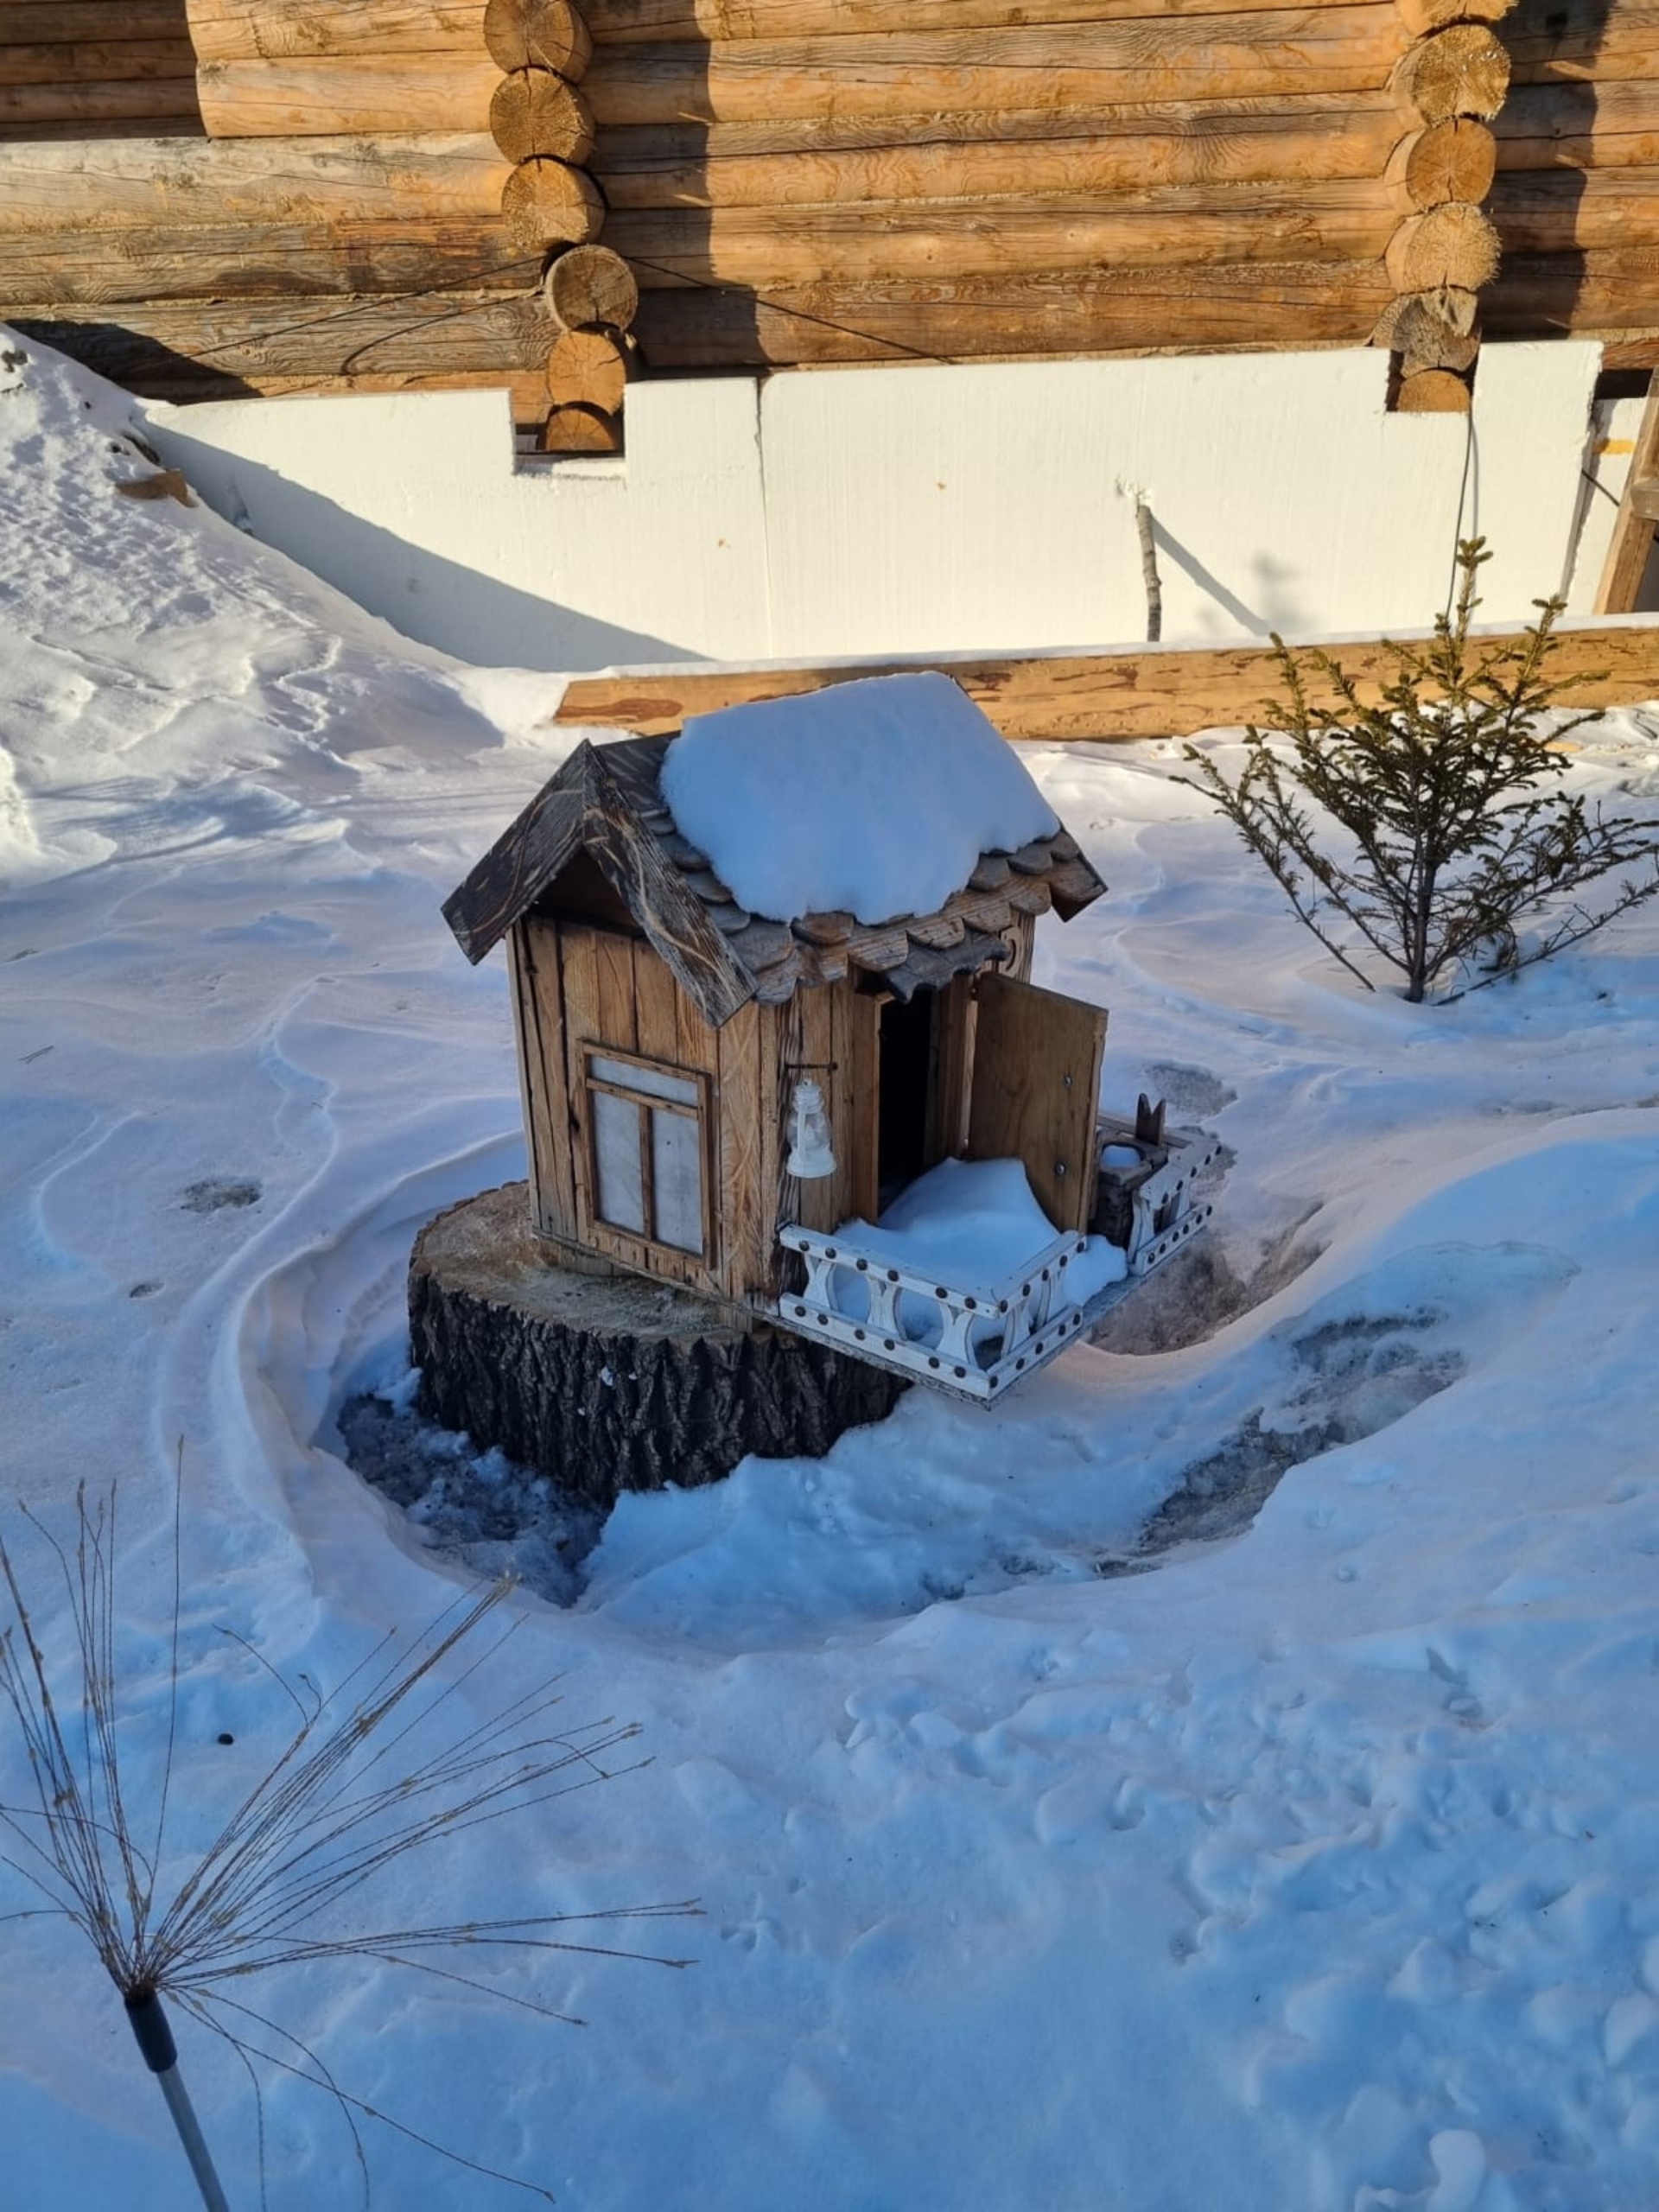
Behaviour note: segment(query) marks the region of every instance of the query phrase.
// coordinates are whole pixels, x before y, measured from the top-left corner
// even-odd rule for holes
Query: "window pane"
[[[645,1229],[640,1146],[640,1116],[643,1109],[603,1092],[588,1093],[593,1114],[594,1148],[596,1175],[595,1211],[601,1222],[642,1234]]]
[[[589,1069],[592,1078],[652,1096],[695,1107],[698,1103],[698,1087],[696,1082],[661,1069],[638,1065],[598,1054],[589,1054]]]
[[[667,1111],[652,1112],[652,1173],[657,1241],[680,1249],[700,1254],[703,1249],[702,1166],[699,1123],[690,1116]]]

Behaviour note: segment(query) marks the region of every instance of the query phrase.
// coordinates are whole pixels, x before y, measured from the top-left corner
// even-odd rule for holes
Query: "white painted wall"
[[[1111,361],[904,367],[639,382],[630,390],[626,460],[514,465],[505,394],[471,393],[253,401],[149,410],[158,445],[211,501],[415,637],[478,662],[570,671],[645,661],[1039,649],[1135,638],[1146,608],[1128,484],[1147,488],[1157,522],[1166,640],[1421,626],[1444,598],[1456,531],[1486,533],[1497,555],[1484,573],[1484,620],[1521,618],[1570,576],[1597,346],[1552,343],[1483,348],[1472,417],[1389,416],[1383,409],[1386,359],[1374,351]]]

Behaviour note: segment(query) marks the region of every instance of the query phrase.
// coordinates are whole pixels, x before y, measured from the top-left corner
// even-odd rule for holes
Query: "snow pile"
[[[689,719],[662,769],[661,787],[682,832],[703,851],[739,902],[754,913],[787,923],[808,913],[847,911],[866,924],[934,911],[964,885],[983,851],[1010,850],[1057,830],[1059,821],[1015,753],[954,681],[939,673],[863,679],[791,698],[749,704]]]
[[[364,1895],[357,1930],[701,1897],[708,1917],[669,1931],[684,1974],[575,1953],[554,1973],[474,1955],[499,1997],[362,1958],[241,1984],[250,2040],[296,2063],[297,2035],[349,2093],[583,2212],[937,2212],[1042,2205],[1047,2212],[1650,2212],[1659,2165],[1659,1700],[1656,1700],[1659,911],[1638,911],[1564,958],[1446,1009],[1361,993],[1300,927],[1227,827],[1179,782],[1179,747],[1142,744],[1020,756],[1115,889],[1071,925],[1039,925],[1037,980],[1110,1006],[1107,1103],[1148,1091],[1217,1128],[1235,1156],[1215,1228],[1116,1310],[1147,1355],[1079,1347],[988,1411],[916,1392],[820,1461],[748,1461],[723,1485],[626,1499],[562,1609],[521,1596],[513,1638],[445,1705],[457,1730],[558,1670],[564,1720],[639,1719],[651,1766],[454,1840]],[[486,1544],[511,1471],[482,1465],[423,1524],[343,1464],[339,1413],[370,1384],[397,1395],[410,1239],[441,1206],[523,1171],[506,979],[459,957],[437,907],[558,752],[519,678],[448,670],[201,510],[114,494],[131,404],[29,346],[21,389],[0,392],[0,803],[19,874],[0,909],[0,1370],[6,1392],[6,1525],[21,1497],[61,1534],[78,1478],[121,1478],[124,1780],[142,1840],[152,1829],[167,1716],[173,1463],[185,1438],[183,1678],[172,1802],[181,1834],[209,1836],[292,1735],[296,1711],[266,1665],[330,1688],[386,1634],[406,1639],[454,1592],[461,1569],[428,1537]],[[0,2103],[8,2205],[176,2212],[188,2177],[113,1996],[64,1922],[8,1923]],[[270,2212],[353,2201],[351,2141],[327,2097],[262,2064]],[[238,2204],[257,2202],[255,2098],[235,2054],[178,2016],[184,2071]],[[525,2200],[358,2115],[378,2205],[479,2212]],[[1588,800],[1653,813],[1659,724],[1626,713],[1580,732],[1567,782]],[[49,1654],[66,1642],[50,1559],[30,1577]],[[28,1802],[27,1763],[0,1731],[0,1802]],[[543,1541],[568,1568],[583,1538],[549,1521]],[[584,2017],[579,2031],[499,1999]]]

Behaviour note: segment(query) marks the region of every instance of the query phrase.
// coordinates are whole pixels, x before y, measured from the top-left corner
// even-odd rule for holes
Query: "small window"
[[[592,1049],[585,1059],[591,1147],[593,1206],[597,1223],[676,1250],[703,1256],[708,1248],[704,1179],[706,1091],[703,1077]]]

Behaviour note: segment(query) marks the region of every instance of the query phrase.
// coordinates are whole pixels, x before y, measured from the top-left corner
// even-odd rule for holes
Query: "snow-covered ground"
[[[347,2090],[586,2212],[1025,2212],[1647,2211],[1659,2198],[1659,911],[1649,907],[1554,964],[1440,1011],[1357,991],[1178,773],[1178,747],[1026,751],[1022,757],[1112,889],[1071,927],[1042,925],[1037,976],[1109,1006],[1108,1103],[1161,1090],[1235,1153],[1207,1269],[1193,1252],[1186,1294],[1238,1317],[1185,1345],[1164,1281],[1122,1309],[1115,1351],[1081,1348],[988,1414],[917,1394],[819,1462],[750,1463],[715,1489],[626,1500],[569,1610],[523,1597],[513,1643],[455,1699],[481,1710],[556,1668],[570,1717],[637,1719],[652,1764],[395,1872],[374,1924],[701,1897],[708,1916],[669,1929],[690,1971],[588,1960],[501,1965],[499,1983],[588,2018],[572,2028],[372,1963],[309,1968],[239,1994],[318,2050]],[[185,1593],[175,1840],[199,1844],[286,1739],[293,1712],[259,1662],[331,1683],[387,1628],[424,1624],[459,1572],[342,1463],[334,1416],[353,1393],[397,1382],[408,1244],[438,1207],[522,1171],[518,1102],[500,963],[468,969],[436,906],[567,750],[548,678],[461,669],[404,642],[201,509],[114,493],[150,467],[123,439],[129,404],[34,348],[0,373],[0,1078],[3,1083],[5,1493],[65,1529],[78,1479],[120,1482],[127,1757],[153,1782],[166,1721],[172,1470],[183,1438]],[[106,1983],[70,1930],[40,1919],[6,1925],[0,2070],[0,2201],[18,2212],[183,2204],[183,2164]],[[315,2090],[267,2076],[264,2154],[273,2208],[350,2204],[359,2184],[339,2113]],[[233,2055],[183,2022],[184,2064],[238,2207],[258,2202],[253,2094]],[[461,2208],[526,2201],[367,2123],[379,2205]],[[1627,712],[1582,734],[1573,786],[1655,810],[1659,722]],[[1243,1483],[1267,1498],[1253,1523],[1205,1495]],[[25,1787],[10,1735],[0,1738],[0,1796]]]

